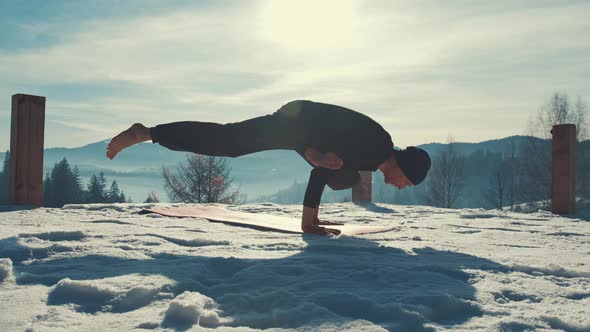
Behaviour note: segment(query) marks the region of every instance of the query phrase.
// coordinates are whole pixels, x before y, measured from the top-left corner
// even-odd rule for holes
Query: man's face
[[[412,186],[413,184],[404,174],[398,166],[391,164],[390,167],[387,167],[384,172],[384,179],[385,183],[390,184],[395,186],[399,189],[402,189],[407,186]]]

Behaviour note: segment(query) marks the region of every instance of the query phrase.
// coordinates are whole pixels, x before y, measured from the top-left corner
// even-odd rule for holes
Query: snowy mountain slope
[[[309,331],[475,331],[590,331],[590,222],[543,213],[523,214],[477,210],[449,210],[419,206],[371,205],[359,206],[347,203],[321,205],[320,218],[348,223],[398,226],[398,230],[355,238],[307,236],[268,232],[213,223],[200,219],[181,219],[136,214],[145,205],[135,204],[109,205],[71,205],[61,209],[40,209],[0,213],[0,326],[3,331],[45,331],[84,330],[117,331],[135,329],[172,330],[177,329],[247,331],[263,329]],[[261,203],[228,208],[247,212],[299,216],[301,206]]]

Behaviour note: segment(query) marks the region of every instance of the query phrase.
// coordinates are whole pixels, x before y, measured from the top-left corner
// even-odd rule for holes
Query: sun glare
[[[270,0],[263,3],[261,10],[261,32],[264,38],[272,42],[291,49],[298,49],[302,50],[344,46],[348,44],[354,36],[355,28],[354,1],[348,0],[302,0],[276,1]]]

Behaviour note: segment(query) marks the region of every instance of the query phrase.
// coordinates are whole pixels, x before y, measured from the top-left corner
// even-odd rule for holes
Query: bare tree
[[[578,96],[575,104],[573,112],[573,116],[574,124],[576,124],[576,137],[578,142],[584,141],[589,138],[588,117],[587,118],[588,112],[588,107],[586,103],[582,99],[580,96]]]
[[[530,135],[525,146],[524,146],[522,158],[523,164],[520,184],[517,189],[519,198],[519,201],[526,202],[542,209],[550,210],[551,184],[551,142],[546,140],[538,140]]]
[[[530,137],[523,151],[524,164],[522,178],[522,184],[519,188],[520,200],[528,202],[542,209],[550,209],[551,185],[551,130],[554,125],[570,123],[576,125],[576,138],[578,143],[588,138],[587,106],[580,97],[572,104],[567,94],[556,92],[539,110],[536,116],[529,121],[528,132]],[[584,184],[588,182],[587,178],[590,174],[588,174],[583,164],[585,157],[582,149],[578,149],[577,162],[578,175],[577,186],[578,193],[582,192]],[[543,140],[535,139],[540,136]]]
[[[509,206],[512,211],[515,203],[515,196],[517,181],[516,175],[518,171],[519,165],[513,140],[510,143],[510,155],[506,157],[499,163],[490,177],[489,182],[489,187],[484,196],[488,203],[489,203],[495,208],[501,210],[505,206]]]
[[[501,210],[505,203],[505,198],[508,185],[507,180],[503,167],[499,166],[495,170],[490,179],[490,186],[487,192],[485,197],[488,202],[492,204],[495,209]]]
[[[572,104],[568,95],[565,93],[556,92],[539,110],[536,117],[532,122],[529,131],[534,135],[542,138],[551,139],[550,131],[554,125],[561,124],[574,124],[576,127],[576,139],[578,142],[586,139],[588,134],[587,111],[587,106],[580,96],[577,97],[576,102]]]
[[[501,210],[505,205],[509,205],[512,209],[513,203],[513,196],[511,190],[513,187],[513,183],[514,179],[512,170],[508,162],[502,162],[494,171],[490,178],[490,185],[485,196],[486,200],[496,209]]]
[[[435,158],[429,175],[428,186],[428,200],[431,205],[440,207],[449,208],[453,206],[460,194],[462,187],[464,164],[464,159],[456,150],[455,143],[452,137],[448,136],[447,145]]]
[[[165,167],[163,167],[164,184],[164,188],[169,197],[172,202],[197,203],[210,203],[241,204],[245,202],[245,195],[240,192],[238,188],[232,191],[231,187],[233,180],[230,176],[230,170],[227,160],[219,157],[191,154],[187,156],[186,162],[179,162],[177,170],[177,174],[173,174]]]

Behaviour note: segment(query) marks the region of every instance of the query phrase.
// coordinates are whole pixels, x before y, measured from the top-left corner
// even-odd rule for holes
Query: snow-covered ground
[[[396,225],[398,230],[352,238],[286,234],[224,225],[193,218],[182,219],[137,214],[143,204],[101,205],[71,205],[61,209],[35,209],[0,213],[0,291],[0,331],[117,331],[137,329],[150,330],[209,330],[251,331],[261,329],[311,331],[530,331],[590,331],[590,221],[556,216],[543,212],[527,214],[478,210],[451,210],[418,206],[374,205],[357,206],[350,203],[321,205],[320,217],[328,220],[359,224]],[[297,205],[254,204],[229,208],[254,213],[260,212],[298,217],[302,208]]]

